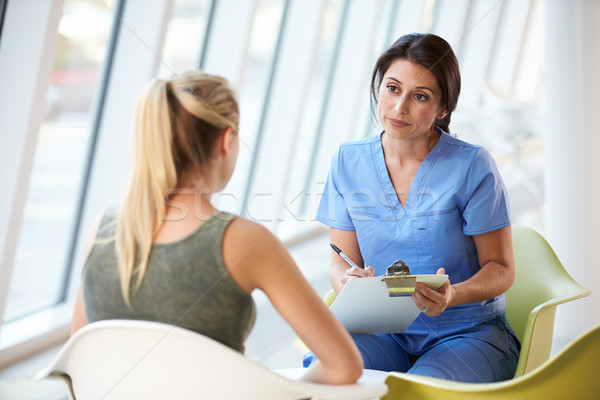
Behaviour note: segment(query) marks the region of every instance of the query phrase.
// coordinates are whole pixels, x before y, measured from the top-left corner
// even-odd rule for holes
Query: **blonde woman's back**
[[[114,236],[115,215],[109,212],[104,215],[99,228],[96,243],[92,248],[83,270],[82,283],[85,314],[90,322],[105,319],[138,319],[169,323],[189,329],[213,338],[239,351],[244,352],[244,342],[253,326],[255,318],[255,306],[251,297],[231,277],[223,261],[222,252],[223,234],[235,215],[220,212],[201,224],[191,234],[169,243],[153,244],[149,259],[147,272],[139,288],[131,298],[131,306],[126,305],[122,295],[113,240],[103,240]]]

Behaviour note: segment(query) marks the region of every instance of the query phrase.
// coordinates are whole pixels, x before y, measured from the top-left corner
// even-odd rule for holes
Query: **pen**
[[[336,246],[332,243],[330,243],[330,245],[337,254],[347,262],[351,266],[359,268],[352,260],[348,257]]]

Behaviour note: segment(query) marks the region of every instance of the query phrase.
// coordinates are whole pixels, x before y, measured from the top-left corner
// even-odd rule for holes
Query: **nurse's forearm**
[[[496,261],[489,261],[474,275],[468,280],[458,283],[452,285],[453,294],[449,306],[453,306],[488,300],[505,292],[512,284],[514,280],[514,269],[506,266]]]

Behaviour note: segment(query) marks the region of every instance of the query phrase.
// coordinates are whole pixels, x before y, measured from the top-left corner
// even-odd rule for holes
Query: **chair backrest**
[[[442,399],[447,400],[495,400],[499,399],[508,400],[535,399],[553,400],[574,399],[600,399],[600,382],[597,371],[598,359],[600,352],[600,324],[578,338],[560,352],[553,358],[527,374],[511,380],[493,383],[463,383],[446,381],[439,379],[399,373],[391,373],[386,380],[390,390],[382,399],[418,398],[422,400]]]
[[[598,378],[598,357],[600,353],[600,324],[582,335],[561,351],[553,359],[532,371],[531,376],[527,375],[515,382],[519,388],[527,389],[530,393],[540,393],[540,398],[549,399],[563,399],[567,398],[578,399],[600,399],[600,382]]]
[[[327,399],[366,399],[380,397],[388,390],[384,382],[366,382],[349,385],[326,385],[298,381],[286,378],[248,359],[242,354],[212,339],[188,330],[171,325],[154,322],[122,320],[105,320],[87,325],[70,338],[52,364],[37,375],[36,380],[48,377],[68,377],[66,384],[71,383],[72,396],[78,400],[99,399],[176,399],[180,400],[208,398],[213,399],[298,399],[316,397]]]
[[[555,311],[558,304],[589,295],[589,291],[574,281],[567,272],[546,240],[539,234],[533,230],[524,226],[514,225],[512,228],[513,246],[516,269],[516,276],[515,281],[511,288],[506,292],[507,318],[522,343],[522,348],[516,377],[536,367],[549,358],[552,344]]]

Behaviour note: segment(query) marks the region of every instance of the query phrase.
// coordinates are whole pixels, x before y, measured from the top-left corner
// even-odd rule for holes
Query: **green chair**
[[[508,320],[521,341],[522,346],[515,377],[520,376],[532,370],[550,358],[554,327],[554,320],[557,305],[589,295],[590,291],[574,281],[564,268],[551,247],[542,236],[533,230],[524,226],[512,225],[513,246],[516,269],[516,277],[513,285],[506,293],[506,312]],[[331,289],[324,297],[324,302],[330,306],[335,298],[335,293]]]
[[[567,272],[546,240],[537,232],[527,227],[515,225],[512,227],[513,247],[516,270],[516,277],[513,285],[506,293],[506,312],[508,320],[521,341],[521,351],[515,377],[520,376],[532,370],[549,359],[552,345],[556,309],[557,305],[590,295],[590,291],[575,282]]]
[[[483,384],[453,382],[439,379],[403,373],[392,372],[385,381],[389,388],[388,394],[380,400],[404,399],[435,400],[439,399],[450,400],[467,400],[471,399],[484,400],[511,400],[534,399],[554,400],[573,399],[600,399],[600,381],[598,377],[598,356],[600,352],[600,324],[578,338],[554,357],[537,368],[524,375],[507,381]]]

